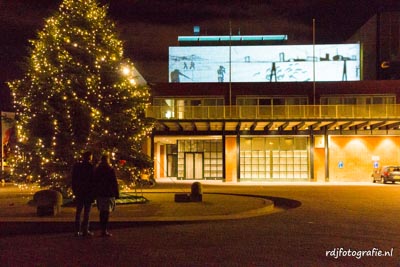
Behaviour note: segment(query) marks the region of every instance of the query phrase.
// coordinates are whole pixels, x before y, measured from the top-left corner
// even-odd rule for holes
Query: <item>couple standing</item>
[[[93,234],[89,228],[89,219],[91,207],[96,198],[97,207],[99,211],[99,216],[101,232],[101,236],[113,236],[108,231],[109,214],[115,209],[115,199],[119,197],[119,192],[118,185],[114,169],[110,165],[108,156],[103,155],[100,162],[95,169],[91,162],[92,156],[91,152],[85,152],[82,157],[82,161],[75,164],[72,171],[72,189],[76,199],[75,231],[77,236],[92,236]],[[82,210],[83,212],[83,219],[81,220]]]

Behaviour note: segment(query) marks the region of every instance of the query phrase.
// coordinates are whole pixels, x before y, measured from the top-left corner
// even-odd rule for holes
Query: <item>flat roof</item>
[[[248,42],[255,41],[283,41],[288,40],[288,36],[286,35],[224,35],[222,36],[178,36],[178,41],[181,42],[214,42],[225,41],[223,42],[230,41],[244,41]]]

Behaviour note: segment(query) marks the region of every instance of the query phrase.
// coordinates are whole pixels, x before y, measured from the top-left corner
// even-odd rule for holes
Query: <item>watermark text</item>
[[[335,248],[332,250],[327,250],[326,253],[326,257],[332,257],[336,259],[340,258],[341,257],[353,257],[357,259],[360,259],[364,257],[393,257],[393,255],[394,247],[389,250],[382,250],[378,248],[374,248],[367,250],[359,250],[351,249],[339,248]]]

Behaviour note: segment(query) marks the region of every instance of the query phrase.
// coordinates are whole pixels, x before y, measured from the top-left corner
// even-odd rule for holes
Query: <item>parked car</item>
[[[376,170],[372,173],[373,181],[374,183],[378,181],[382,182],[380,183],[385,183],[390,182],[395,183],[396,181],[400,181],[400,164],[399,166],[395,165],[390,165],[392,166],[383,166],[380,170]]]

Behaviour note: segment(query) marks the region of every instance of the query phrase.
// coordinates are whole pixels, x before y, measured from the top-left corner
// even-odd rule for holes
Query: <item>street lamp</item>
[[[130,68],[126,66],[123,66],[122,69],[122,73],[124,76],[128,76],[131,72]]]
[[[134,75],[134,70],[133,72],[131,68],[132,67],[126,65],[122,66],[121,71],[122,75],[127,77],[130,84],[134,86],[136,86],[137,83],[136,82],[135,77],[132,77],[133,73]]]

